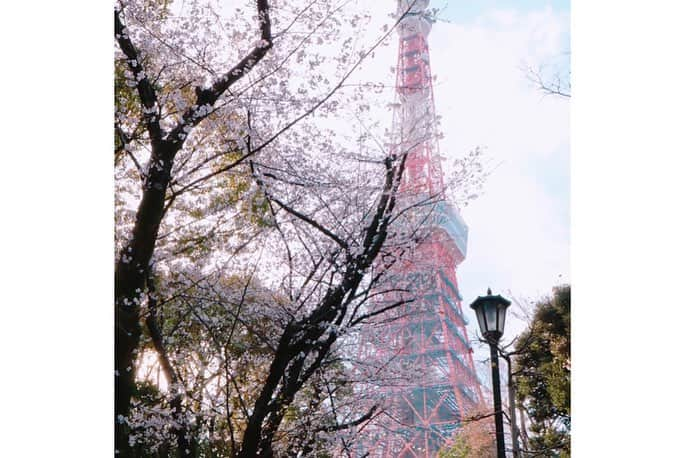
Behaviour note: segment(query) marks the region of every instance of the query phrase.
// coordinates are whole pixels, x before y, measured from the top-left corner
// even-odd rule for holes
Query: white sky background
[[[568,35],[569,19],[567,14],[545,7],[528,11],[487,9],[470,22],[436,23],[430,35],[432,71],[438,77],[434,88],[437,112],[442,118],[442,129],[445,136],[440,146],[447,163],[477,146],[484,147],[489,168],[494,169],[487,181],[482,195],[461,211],[470,229],[468,255],[458,270],[466,315],[474,316],[468,305],[479,295],[485,295],[487,288],[508,297],[535,300],[550,293],[553,286],[569,281],[569,184],[569,102],[565,98],[544,96],[530,84],[522,67],[544,65],[569,51]],[[523,325],[512,320],[507,323],[504,342],[519,333]]]
[[[469,227],[468,254],[458,271],[464,311],[470,322],[470,336],[475,339],[477,327],[474,313],[468,306],[479,295],[485,295],[488,286],[496,293],[525,302],[535,300],[550,294],[554,286],[570,282],[569,271],[570,219],[569,214],[569,100],[561,97],[545,96],[528,81],[525,67],[567,70],[570,47],[568,11],[550,2],[502,2],[481,2],[481,7],[452,5],[442,11],[429,36],[436,108],[444,138],[440,142],[440,150],[445,159],[442,166],[447,174],[456,158],[477,147],[484,148],[487,168],[493,171],[485,184],[482,195],[462,209],[462,214]],[[391,44],[378,53],[373,61],[367,63],[358,78],[394,84],[394,76],[388,72],[390,66],[396,66],[397,35],[393,34]],[[371,37],[387,20],[387,13],[394,10],[394,0],[372,6],[374,18],[367,28]],[[525,323],[510,313],[503,342],[507,342],[525,328]],[[476,345],[476,360],[486,360],[490,353]],[[428,7],[442,7],[444,2],[435,2]]]

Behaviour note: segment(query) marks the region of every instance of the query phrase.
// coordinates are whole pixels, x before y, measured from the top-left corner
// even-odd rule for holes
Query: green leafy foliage
[[[547,456],[570,457],[570,433],[571,421],[570,398],[570,332],[571,328],[570,317],[571,291],[570,286],[566,285],[555,288],[553,296],[537,303],[531,324],[518,340],[516,348],[517,357],[515,367],[518,401],[526,410],[531,420],[531,451],[545,451]]]

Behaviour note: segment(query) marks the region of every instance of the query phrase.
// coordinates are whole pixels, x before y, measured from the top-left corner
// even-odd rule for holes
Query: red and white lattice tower
[[[452,440],[467,412],[482,403],[481,385],[475,371],[455,268],[465,259],[468,228],[454,207],[442,198],[433,210],[433,216],[425,221],[430,235],[415,248],[409,261],[394,269],[393,275],[412,290],[417,300],[392,312],[394,317],[362,335],[360,356],[364,361],[377,362],[379,367],[391,360],[390,365],[412,374],[406,382],[381,385],[376,389],[376,399],[385,401],[388,414],[361,431],[362,439],[358,451],[360,456],[392,458],[405,457],[434,457],[439,448]],[[396,101],[393,122],[393,147],[396,153],[409,152],[400,192],[410,200],[416,201],[428,196],[443,195],[443,177],[437,143],[435,113],[427,38],[433,22],[427,10],[429,0],[398,0],[398,15],[405,15],[398,26],[399,44],[396,84]]]

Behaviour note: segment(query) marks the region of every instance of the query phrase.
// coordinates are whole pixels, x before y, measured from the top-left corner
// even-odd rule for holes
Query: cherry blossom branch
[[[189,126],[194,126],[207,117],[213,106],[221,95],[251,70],[266,54],[273,45],[269,12],[269,5],[267,0],[256,0],[261,39],[246,56],[242,59],[208,88],[198,86],[195,88],[196,98],[195,104],[186,110],[181,119],[168,135],[168,139],[174,143],[183,141],[186,137]]]
[[[114,13],[115,29],[115,36],[121,50],[127,58],[127,65],[133,76],[136,82],[136,86],[143,108],[143,114],[150,137],[152,144],[157,145],[161,142],[163,134],[159,121],[157,101],[157,95],[143,68],[138,51],[132,42],[125,26],[120,17],[120,10],[116,8]]]
[[[408,13],[409,10],[401,15],[390,29],[378,39],[368,51],[361,53],[360,57],[335,85],[319,100],[313,105],[298,116],[290,121],[260,145],[234,162],[200,177],[178,190],[177,194],[183,193],[199,184],[220,174],[228,171],[236,167],[272,143],[284,133],[305,118],[309,116],[329,100],[344,84],[365,59],[370,55],[386,40]]]

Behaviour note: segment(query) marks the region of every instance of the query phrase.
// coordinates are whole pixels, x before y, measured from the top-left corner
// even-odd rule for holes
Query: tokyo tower
[[[431,457],[455,435],[468,412],[482,402],[481,386],[475,371],[455,268],[465,259],[468,229],[456,209],[443,199],[439,199],[431,218],[426,220],[428,235],[413,251],[408,262],[393,268],[393,276],[402,280],[415,296],[416,300],[393,311],[393,318],[362,335],[362,359],[368,361],[391,361],[401,370],[413,374],[406,383],[383,385],[377,388],[375,397],[386,402],[388,415],[363,430],[359,456],[388,458]],[[443,195],[443,177],[438,149],[432,79],[427,38],[433,22],[427,8],[430,0],[398,0],[398,16],[402,18],[398,25],[399,41],[396,75],[396,101],[393,122],[394,151],[408,152],[400,193],[416,201],[424,197]]]

